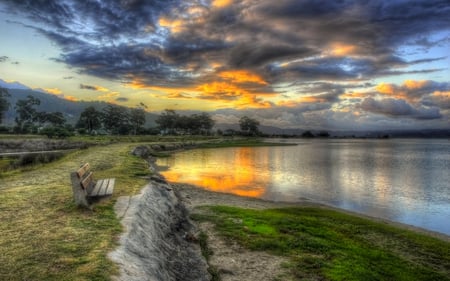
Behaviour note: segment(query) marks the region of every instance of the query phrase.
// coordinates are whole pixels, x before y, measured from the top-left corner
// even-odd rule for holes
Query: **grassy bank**
[[[315,208],[290,208],[266,210],[255,210],[221,206],[206,207],[209,211],[194,216],[195,220],[213,222],[221,235],[234,240],[250,250],[267,251],[279,255],[287,256],[290,261],[286,266],[290,269],[294,280],[450,280],[450,243],[399,228],[330,210]]]
[[[0,280],[110,280],[110,276],[116,271],[116,267],[107,258],[107,253],[115,246],[115,242],[121,231],[120,223],[114,213],[113,206],[117,196],[134,194],[144,186],[147,181],[141,177],[147,174],[147,162],[128,153],[134,145],[123,143],[104,146],[97,146],[71,153],[56,161],[48,164],[35,166],[25,171],[12,172],[0,179]],[[97,178],[116,177],[115,191],[111,200],[105,201],[96,206],[94,212],[77,208],[73,202],[69,174],[83,162],[90,162]]]
[[[108,280],[118,269],[106,256],[112,250],[122,229],[113,209],[114,203],[119,196],[135,194],[148,182],[144,177],[148,175],[147,163],[141,159],[130,155],[129,151],[141,142],[112,142],[106,139],[92,141],[101,141],[103,145],[98,145],[72,152],[53,162],[8,172],[0,181],[0,280]],[[295,280],[450,280],[450,248],[449,243],[400,229],[332,211],[314,208],[299,208],[259,211],[216,206],[209,208],[209,215],[195,216],[199,220],[213,221],[221,233],[251,249],[267,251],[290,258],[289,266]],[[90,163],[97,178],[116,177],[115,191],[112,198],[97,205],[94,212],[78,208],[73,204],[69,173],[85,161]],[[194,141],[210,142],[199,145],[209,147],[250,146],[268,145],[254,140],[210,140],[203,139]],[[146,139],[144,143],[157,142],[154,138]]]

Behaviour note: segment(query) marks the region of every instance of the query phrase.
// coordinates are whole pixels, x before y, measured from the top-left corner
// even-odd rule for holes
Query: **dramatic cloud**
[[[407,65],[442,59],[438,58],[428,58],[409,63],[396,55],[395,48],[407,42],[418,42],[418,35],[444,30],[450,26],[449,7],[445,1],[410,2],[400,1],[372,1],[366,4],[355,1],[295,1],[291,0],[273,1],[213,1],[210,6],[203,1],[49,1],[45,4],[35,1],[5,1],[12,12],[24,14],[41,25],[33,27],[61,46],[64,52],[58,60],[92,75],[127,81],[136,76],[151,84],[161,85],[165,79],[178,84],[189,82],[193,83],[191,73],[183,69],[192,64],[201,77],[214,59],[226,68],[267,68],[280,79],[294,76],[299,78],[336,80],[343,79],[368,79],[377,75],[388,75],[392,69],[406,69]],[[287,67],[277,66],[273,63],[290,63]]]
[[[436,91],[450,91],[450,83],[439,83],[434,81],[426,80],[417,81],[413,80],[407,80],[400,86],[389,83],[382,83],[377,85],[376,89],[379,93],[392,96],[406,99],[411,100],[415,100],[419,99],[424,96],[431,94]]]
[[[408,116],[419,119],[437,119],[442,117],[440,113],[438,108],[434,107],[422,107],[415,108],[403,100],[388,98],[389,99],[376,100],[372,98],[366,98],[361,104],[362,109],[370,112],[377,113],[385,115],[394,117],[403,116]]]
[[[92,76],[119,83],[127,89],[174,103],[175,99],[209,105],[210,109],[221,109],[215,114],[224,120],[235,120],[239,114],[228,109],[251,113],[273,125],[286,126],[330,126],[335,118],[372,122],[375,115],[390,119],[399,117],[414,120],[447,119],[449,83],[448,52],[443,54],[442,47],[450,45],[450,6],[446,0],[415,1],[392,0],[355,1],[277,0],[159,0],[87,1],[67,0],[36,1],[28,0],[2,0],[2,8],[7,14],[17,15],[17,20],[9,23],[31,29],[43,35],[60,48],[60,54],[51,59],[67,66],[77,74]],[[138,96],[117,97],[117,93],[100,86],[80,84],[80,89],[103,92],[99,99],[127,102]],[[425,75],[437,80],[413,80]],[[0,63],[8,60],[8,56],[1,56]],[[429,52],[435,48],[441,48],[439,52]],[[74,76],[65,76],[64,80],[71,80]],[[234,117],[225,119],[226,112]]]

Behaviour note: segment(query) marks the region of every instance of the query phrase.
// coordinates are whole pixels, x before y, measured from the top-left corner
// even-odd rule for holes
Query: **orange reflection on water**
[[[261,197],[265,192],[265,188],[264,184],[270,180],[268,174],[255,174],[255,166],[268,165],[268,157],[267,153],[259,153],[253,148],[238,148],[237,153],[231,153],[221,159],[222,163],[208,166],[202,165],[195,161],[189,164],[189,159],[180,159],[184,164],[182,168],[172,168],[176,166],[169,163],[170,169],[162,173],[167,180],[173,182],[186,182],[213,191],[230,193],[241,196],[252,197]],[[180,154],[176,157],[180,158]]]

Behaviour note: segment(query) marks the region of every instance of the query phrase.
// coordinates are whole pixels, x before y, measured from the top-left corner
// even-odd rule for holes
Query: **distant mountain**
[[[36,107],[38,111],[52,112],[56,112],[58,111],[63,113],[66,119],[69,124],[75,124],[78,120],[81,113],[86,107],[92,106],[99,110],[101,110],[109,104],[101,101],[72,101],[61,98],[51,94],[45,93],[40,91],[32,90],[27,87],[27,89],[7,88],[11,96],[9,99],[11,106],[4,116],[4,124],[13,125],[16,114],[14,108],[14,106],[18,100],[25,99],[29,95],[33,96],[41,101],[40,105]],[[146,127],[151,127],[155,126],[155,120],[158,116],[156,114],[148,113],[146,115]],[[25,86],[19,83],[12,85],[15,86],[20,87],[20,85]],[[7,83],[8,86],[11,86],[11,83]],[[5,83],[2,79],[0,83]]]
[[[0,80],[0,88],[13,89],[27,90],[31,90],[31,88],[27,87],[27,86],[16,81],[12,82],[7,82],[1,79]]]

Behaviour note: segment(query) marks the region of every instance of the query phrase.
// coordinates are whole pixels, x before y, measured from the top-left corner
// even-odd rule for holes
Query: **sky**
[[[173,109],[181,113],[207,111],[217,123],[236,124],[241,116],[249,116],[268,126],[321,130],[450,129],[450,4],[448,0],[403,1],[342,0],[338,1],[318,0],[113,0],[109,1],[89,0],[80,1],[70,0],[0,0],[0,79],[9,82],[15,81],[69,100],[99,100],[134,107],[143,102],[150,111],[160,112],[165,109]]]

